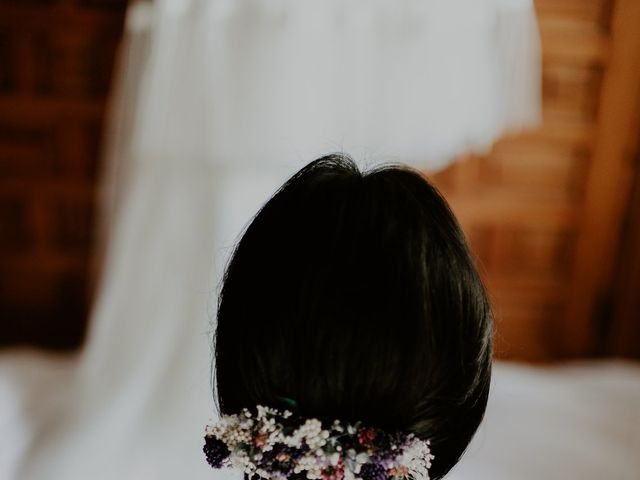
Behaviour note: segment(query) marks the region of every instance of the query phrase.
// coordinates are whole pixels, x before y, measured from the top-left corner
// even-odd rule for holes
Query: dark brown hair
[[[388,164],[363,173],[347,155],[337,154],[314,160],[289,179],[250,221],[227,267],[219,299],[215,343],[215,379],[220,413],[229,414],[260,404],[291,408],[283,399],[294,399],[300,414],[311,417],[362,421],[373,426],[410,432],[430,440],[435,457],[430,478],[441,478],[453,467],[465,450],[484,416],[490,384],[492,348],[492,318],[488,299],[462,231],[445,200],[420,173],[402,165]]]

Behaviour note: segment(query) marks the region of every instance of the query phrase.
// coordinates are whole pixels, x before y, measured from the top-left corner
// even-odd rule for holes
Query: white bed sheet
[[[484,421],[463,459],[448,477],[452,480],[530,480],[552,479],[575,480],[640,480],[640,366],[634,363],[619,361],[593,361],[557,367],[538,368],[502,363],[496,365],[490,400]]]
[[[640,480],[640,364],[614,360],[575,363],[553,367],[537,367],[501,362],[495,364],[491,397],[484,422],[462,460],[446,478],[453,480],[526,480],[531,479]],[[0,479],[20,479],[21,466],[28,462],[29,447],[37,436],[46,435],[47,427],[65,405],[76,362],[75,356],[57,356],[29,351],[5,351],[0,354]],[[155,472],[150,464],[147,478],[165,479],[162,471]],[[211,478],[222,478],[219,472],[212,471]],[[189,466],[185,465],[184,478],[189,478]],[[103,478],[110,478],[108,471]],[[143,478],[138,475],[129,478]]]

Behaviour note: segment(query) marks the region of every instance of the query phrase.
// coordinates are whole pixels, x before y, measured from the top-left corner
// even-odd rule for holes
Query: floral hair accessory
[[[214,468],[232,467],[243,470],[251,479],[254,475],[267,479],[287,480],[292,477],[325,480],[384,480],[395,479],[428,480],[432,459],[429,443],[416,437],[413,433],[389,433],[377,428],[362,426],[360,421],[353,424],[344,424],[337,420],[328,425],[317,419],[307,419],[294,416],[290,411],[280,411],[266,406],[257,406],[257,414],[245,409],[238,414],[222,416],[217,423],[206,428],[204,451],[208,462]]]

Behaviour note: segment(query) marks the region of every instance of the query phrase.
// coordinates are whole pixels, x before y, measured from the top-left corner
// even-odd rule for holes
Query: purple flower
[[[385,469],[382,465],[375,463],[369,463],[361,465],[360,472],[358,475],[363,480],[387,480],[387,473]]]
[[[224,460],[230,455],[230,451],[225,443],[217,438],[212,436],[205,436],[205,444],[203,448],[208,463],[214,468],[221,468]]]

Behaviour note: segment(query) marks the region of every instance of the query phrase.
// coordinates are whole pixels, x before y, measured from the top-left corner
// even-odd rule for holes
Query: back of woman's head
[[[490,382],[492,321],[488,300],[462,232],[444,199],[420,174],[404,166],[388,165],[362,173],[347,155],[331,155],[312,162],[287,181],[251,220],[228,265],[219,299],[216,338],[216,382],[220,412],[228,415],[259,404],[286,408],[282,398],[294,399],[301,416],[357,421],[387,429],[411,432],[430,441],[434,459],[430,477],[439,479],[458,461],[479,425],[485,411]]]

